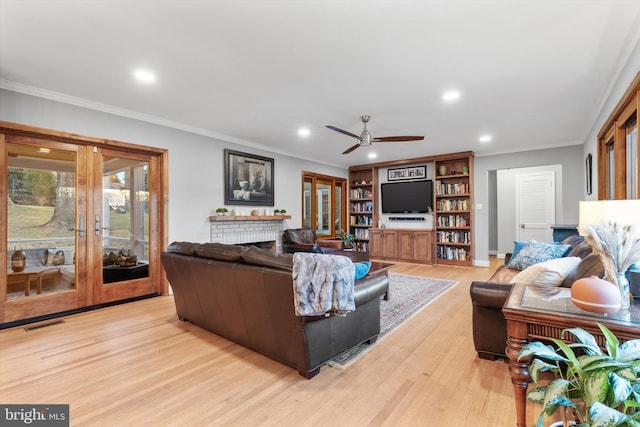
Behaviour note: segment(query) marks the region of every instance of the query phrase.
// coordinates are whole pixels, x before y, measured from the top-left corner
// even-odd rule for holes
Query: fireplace
[[[277,253],[282,253],[282,233],[284,226],[284,221],[282,217],[248,216],[212,216],[210,219],[210,242],[229,244],[253,245],[272,250]]]

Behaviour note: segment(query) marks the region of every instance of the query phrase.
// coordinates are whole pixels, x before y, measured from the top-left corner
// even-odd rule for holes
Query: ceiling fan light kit
[[[368,146],[372,145],[372,142],[394,142],[413,141],[424,140],[424,136],[397,136],[373,138],[367,128],[367,124],[370,119],[370,115],[362,115],[360,118],[363,124],[363,130],[359,136],[334,126],[328,125],[326,127],[337,132],[350,136],[359,140],[359,143],[351,146],[341,154],[347,154],[362,146]]]

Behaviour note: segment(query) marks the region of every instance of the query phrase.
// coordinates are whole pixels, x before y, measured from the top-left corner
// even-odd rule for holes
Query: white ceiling
[[[158,121],[248,145],[341,166],[371,162],[366,154],[377,151],[379,161],[471,150],[479,154],[516,151],[528,148],[583,144],[611,84],[640,38],[640,1],[607,0],[413,1],[307,0],[154,1],[150,0],[0,0],[0,87],[57,94],[89,101],[99,108],[126,114],[147,115]],[[369,129],[373,136],[426,135],[423,142],[377,143],[344,156],[340,154],[358,141],[325,128],[328,124],[359,134],[362,128],[359,115],[372,115]],[[158,75],[154,85],[141,85],[132,78],[134,68],[147,68]],[[458,89],[462,95],[457,103],[445,104],[440,97],[448,89]],[[312,134],[304,140],[296,135],[299,127],[307,126]],[[493,141],[483,145],[476,140],[483,133],[493,134]]]

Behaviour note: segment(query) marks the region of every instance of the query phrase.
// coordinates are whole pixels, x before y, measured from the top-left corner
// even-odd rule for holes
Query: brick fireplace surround
[[[292,218],[289,216],[210,216],[210,242],[229,244],[241,244],[271,242],[275,242],[275,249],[276,253],[282,253],[282,236],[285,225],[284,220]]]

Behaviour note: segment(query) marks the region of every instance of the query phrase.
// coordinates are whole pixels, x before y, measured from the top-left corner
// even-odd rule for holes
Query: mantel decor
[[[420,166],[409,167],[403,168],[398,168],[388,169],[388,181],[409,180],[426,179],[426,168],[425,164]]]
[[[225,204],[236,205],[274,206],[274,159],[266,157],[234,151],[229,149],[224,149],[224,174],[225,196]]]

